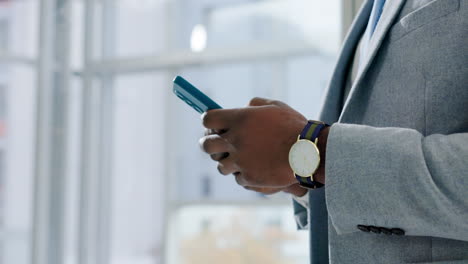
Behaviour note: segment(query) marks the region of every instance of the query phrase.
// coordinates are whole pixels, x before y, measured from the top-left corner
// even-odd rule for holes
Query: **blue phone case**
[[[194,109],[201,114],[209,110],[214,109],[221,109],[222,107],[220,106],[207,96],[191,84],[186,80],[180,76],[176,76],[172,83],[174,83],[173,88],[173,92],[181,99]]]

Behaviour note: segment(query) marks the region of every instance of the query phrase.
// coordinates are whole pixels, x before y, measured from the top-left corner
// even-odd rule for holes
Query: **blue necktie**
[[[382,14],[383,8],[386,0],[374,0],[373,6],[371,12],[366,30],[362,38],[360,46],[360,52],[359,69],[361,70],[364,65],[363,64],[364,61],[367,55],[367,53],[370,41],[373,34]]]
[[[386,1],[384,0],[374,0],[373,8],[369,19],[368,26],[368,27],[370,31],[370,36],[368,37],[371,37],[374,32],[378,22],[380,19],[383,9],[384,5]]]

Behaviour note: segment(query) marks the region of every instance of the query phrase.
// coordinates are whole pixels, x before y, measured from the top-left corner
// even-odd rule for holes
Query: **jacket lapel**
[[[333,74],[325,94],[325,96],[319,117],[319,120],[331,124],[337,121],[341,113],[343,100],[343,93],[347,75],[349,70],[349,66],[353,58],[356,47],[366,27],[372,7],[373,0],[368,0],[362,6],[350,28],[351,28],[346,37],[339,56],[338,61],[333,72]]]
[[[393,23],[396,18],[400,12],[405,0],[387,0],[384,9],[385,14],[379,21],[371,39],[369,45],[366,58],[362,61],[363,65],[360,70],[352,87],[344,105],[340,118],[340,121],[348,108],[350,101],[358,88],[360,88],[360,84],[362,80],[370,66],[378,51],[385,37]]]

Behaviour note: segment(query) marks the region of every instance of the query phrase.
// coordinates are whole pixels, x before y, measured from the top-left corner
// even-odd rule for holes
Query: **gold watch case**
[[[313,142],[307,139],[301,139],[299,134],[297,141],[291,146],[288,157],[290,166],[296,176],[297,175],[303,177],[312,177],[318,168],[320,163],[320,152],[317,146],[318,138]]]

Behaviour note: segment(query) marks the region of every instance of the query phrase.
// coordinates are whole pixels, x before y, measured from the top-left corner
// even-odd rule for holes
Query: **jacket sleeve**
[[[331,221],[339,235],[358,231],[356,225],[370,225],[382,227],[403,229],[408,236],[429,236],[463,240],[468,241],[468,133],[445,135],[436,134],[425,137],[415,130],[399,128],[376,128],[362,125],[336,124],[331,127],[327,146],[326,169],[326,202]]]

